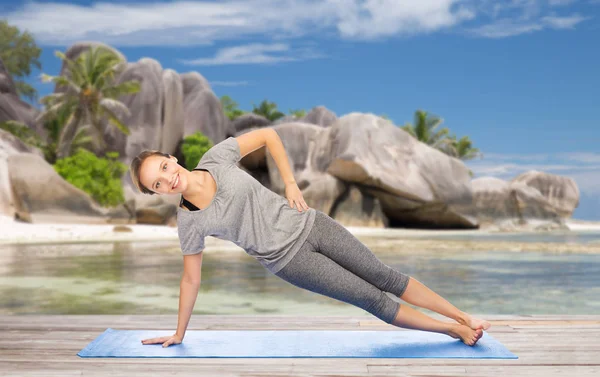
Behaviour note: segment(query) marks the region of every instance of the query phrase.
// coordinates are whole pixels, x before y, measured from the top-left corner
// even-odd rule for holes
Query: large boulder
[[[27,103],[21,100],[17,93],[15,84],[1,59],[0,60],[0,123],[11,120],[20,122],[28,126],[42,135],[44,135],[43,131],[36,122],[36,118],[39,112],[39,111]]]
[[[17,153],[9,155],[7,159],[8,174],[13,195],[13,202],[17,218],[24,221],[29,222],[108,223],[125,223],[130,222],[130,216],[124,206],[119,206],[113,209],[104,208],[99,205],[86,193],[67,182],[41,156],[31,153]]]
[[[472,202],[470,178],[468,169],[462,162],[418,141],[403,130],[395,126],[389,121],[371,114],[352,113],[341,118],[329,128],[331,137],[324,142],[331,145],[333,159],[327,170],[332,175],[346,182],[358,185],[380,201],[383,211],[390,221],[390,226],[450,228],[470,228],[477,227],[477,222],[465,212]]]
[[[43,158],[43,153],[38,149],[27,145],[11,134],[5,131],[0,129],[0,214],[14,217],[16,212],[10,179],[7,161],[10,155],[22,153],[33,153]]]
[[[353,185],[349,185],[327,173],[327,169],[332,160],[331,149],[329,143],[329,130],[318,126],[299,122],[275,125],[271,126],[278,134],[285,148],[293,174],[304,198],[311,207],[326,213],[343,224],[349,226],[367,226],[384,227],[386,220],[380,209],[379,201],[370,195],[363,192],[357,187]],[[285,197],[285,186],[275,162],[269,151],[263,147],[245,156],[240,162],[240,166],[246,170],[265,186],[280,195]]]
[[[91,47],[100,47],[108,49],[122,58],[124,62],[121,73],[117,78],[117,83],[132,80],[139,81],[141,88],[139,92],[119,98],[129,109],[131,115],[118,114],[131,131],[129,136],[125,135],[113,126],[105,122],[105,139],[108,148],[119,152],[123,162],[127,162],[145,149],[156,149],[176,156],[182,137],[201,131],[216,144],[231,134],[229,120],[225,117],[219,100],[213,92],[207,80],[196,72],[180,74],[170,69],[164,70],[160,63],[154,59],[144,58],[134,63],[126,62],[124,55],[112,47],[99,42],[81,42],[73,45],[66,51],[66,56],[73,59]],[[66,67],[62,66],[61,74],[65,72]],[[103,150],[95,152],[102,154]]]
[[[200,131],[215,143],[222,141],[228,136],[232,134],[228,118],[224,114],[221,103],[210,87],[206,79],[196,72],[185,73],[180,75],[183,84],[184,110],[184,137]]]
[[[16,87],[14,82],[1,58],[0,60],[0,93],[5,94],[12,94],[16,95]]]
[[[130,185],[124,185],[124,194],[127,207],[138,224],[169,225],[175,225],[177,208],[180,199],[180,195],[150,195],[139,193]]]
[[[311,206],[324,212],[330,214],[336,200],[346,189],[345,184],[328,173],[327,169],[331,160],[331,151],[329,147],[324,141],[328,139],[327,131],[320,127],[303,123],[287,123],[273,126],[282,141],[287,154],[294,177],[306,200]],[[269,189],[281,195],[285,195],[285,186],[280,173],[271,154],[267,150],[266,159],[269,176]]]
[[[159,150],[164,151],[172,155],[176,152],[179,143],[182,139],[184,134],[184,108],[183,85],[180,77],[174,70],[168,69],[163,71],[164,102],[163,108],[162,131],[161,142]]]
[[[257,114],[251,113],[247,113],[238,117],[231,122],[231,127],[234,131],[234,135],[237,135],[246,131],[257,128],[262,128],[267,126],[272,123],[263,116]]]
[[[275,125],[287,123],[302,122],[302,120],[293,115],[286,115],[282,117],[277,119],[273,122],[269,122],[267,119],[263,117],[263,119],[265,119],[267,123],[265,124],[271,123],[271,125]]]
[[[306,116],[302,118],[302,121],[305,122],[317,125],[324,127],[329,127],[337,121],[337,115],[331,111],[323,106],[317,106],[310,111]]]
[[[511,182],[515,183],[519,182],[536,189],[548,202],[554,209],[558,215],[564,218],[570,217],[579,204],[580,192],[576,183],[572,178],[536,171],[528,171],[512,179]]]
[[[348,184],[345,191],[340,195],[331,211],[330,216],[346,226],[354,226],[378,228],[384,228],[388,226],[388,219],[384,214],[379,200],[375,197],[363,191],[356,185]]]
[[[140,85],[140,91],[134,94],[123,96],[119,99],[129,108],[130,115],[119,114],[124,123],[129,127],[130,135],[126,135],[112,125],[106,127],[105,138],[110,149],[118,152],[124,162],[129,161],[143,150],[148,149],[157,149],[161,147],[163,132],[163,125],[162,121],[164,96],[163,71],[159,62],[153,59],[143,58],[136,63],[128,63],[126,68],[118,78],[118,83],[131,80],[139,81]],[[165,153],[174,153],[172,150]]]
[[[473,202],[471,214],[476,217],[482,227],[498,227],[502,229],[511,230],[518,227],[546,227],[559,228],[563,227],[563,222],[559,212],[546,197],[541,194],[537,189],[519,181],[508,182],[495,177],[483,177],[475,179],[471,182],[473,194]]]

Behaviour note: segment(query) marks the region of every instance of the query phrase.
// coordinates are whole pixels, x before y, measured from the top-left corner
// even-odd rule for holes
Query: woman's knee
[[[378,296],[369,307],[363,309],[372,314],[386,323],[391,324],[394,320],[398,312],[400,305],[400,303],[393,300],[384,292],[381,292]]]

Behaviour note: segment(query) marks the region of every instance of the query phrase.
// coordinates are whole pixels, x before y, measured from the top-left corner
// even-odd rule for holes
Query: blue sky
[[[600,221],[600,47],[600,0],[514,0],[508,1],[474,0],[304,0],[286,1],[264,0],[234,1],[117,1],[25,2],[0,0],[0,12],[10,23],[30,31],[43,48],[42,63],[44,73],[57,74],[61,63],[54,55],[55,50],[64,50],[73,42],[85,40],[103,41],[121,50],[130,62],[148,56],[179,72],[198,71],[210,81],[217,96],[230,95],[245,111],[264,99],[276,102],[282,112],[324,105],[340,116],[356,111],[387,115],[398,125],[410,122],[416,109],[423,109],[443,117],[445,126],[459,137],[467,134],[484,155],[483,159],[466,163],[477,176],[495,176],[506,180],[531,169],[575,178],[581,191],[581,202],[573,217]],[[51,85],[39,83],[37,70],[29,80],[44,95],[52,90]]]

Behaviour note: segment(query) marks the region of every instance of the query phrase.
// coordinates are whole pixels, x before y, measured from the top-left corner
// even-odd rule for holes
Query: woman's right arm
[[[203,251],[199,253],[191,255],[184,255],[184,270],[180,285],[180,293],[178,319],[176,334],[182,340],[183,340],[192,312],[198,293],[201,283],[201,272]]]

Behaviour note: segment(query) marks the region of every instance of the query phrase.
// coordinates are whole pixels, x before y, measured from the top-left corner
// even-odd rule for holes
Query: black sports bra
[[[180,203],[180,207],[182,203],[189,211],[196,211],[200,210],[199,208],[190,202],[182,196]],[[206,169],[199,168],[197,169],[192,169],[195,170],[200,170],[209,171]]]

